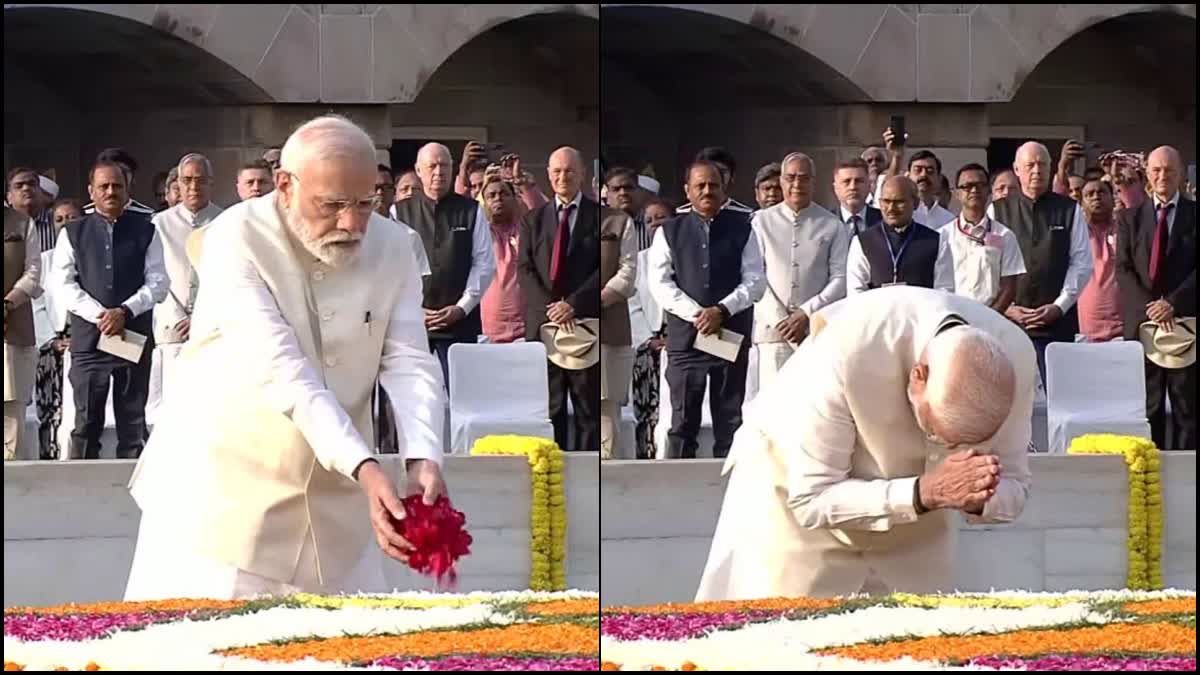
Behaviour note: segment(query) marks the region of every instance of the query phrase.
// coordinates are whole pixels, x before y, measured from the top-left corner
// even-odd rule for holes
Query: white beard
[[[285,219],[289,228],[298,238],[306,250],[323,263],[332,268],[336,268],[355,258],[361,249],[362,236],[335,229],[318,238],[313,237],[307,224],[297,210],[284,209]]]

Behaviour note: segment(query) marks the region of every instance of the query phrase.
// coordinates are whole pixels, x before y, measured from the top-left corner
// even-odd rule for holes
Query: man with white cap
[[[60,192],[59,184],[51,178],[43,174],[39,176],[39,185],[42,195],[42,208],[35,219],[35,223],[41,253],[53,249],[55,243],[55,233],[51,206],[57,199]]]

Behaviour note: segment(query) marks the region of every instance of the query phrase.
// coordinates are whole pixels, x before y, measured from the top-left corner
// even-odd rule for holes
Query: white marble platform
[[[125,487],[135,464],[125,460],[55,462],[6,462],[4,469],[4,606],[119,600],[123,594],[135,544],[140,512]],[[527,589],[529,569],[529,468],[525,458],[449,456],[446,460],[446,476],[455,506],[466,513],[469,528],[475,540],[471,554],[459,564],[459,591]],[[573,588],[599,590],[598,453],[568,453],[565,474],[568,509],[568,585]],[[386,575],[390,583],[400,589],[432,589],[432,584],[398,565],[387,564]],[[379,459],[395,471],[400,470],[397,456],[383,455]]]
[[[1119,457],[1035,455],[1030,457],[1034,479],[1025,511],[1015,523],[998,526],[967,526],[963,521],[959,539],[957,588],[966,591],[1017,589],[1053,591],[1123,587],[1126,571],[1127,480],[1123,460]],[[601,464],[601,599],[605,606],[690,601],[694,596],[707,556],[724,493],[720,461],[700,459],[669,461],[609,461]],[[1164,579],[1166,586],[1196,589],[1196,452],[1163,453],[1163,496],[1165,508]]]

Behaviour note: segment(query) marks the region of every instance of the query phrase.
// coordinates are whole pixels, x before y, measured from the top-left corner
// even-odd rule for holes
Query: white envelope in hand
[[[722,329],[717,333],[706,335],[698,333],[693,346],[698,350],[718,357],[730,362],[736,361],[740,346],[744,339],[743,335],[727,329]]]
[[[113,336],[101,334],[98,345],[99,350],[119,357],[134,363],[138,363],[142,356],[147,340],[146,336],[133,331],[126,330],[122,336]]]

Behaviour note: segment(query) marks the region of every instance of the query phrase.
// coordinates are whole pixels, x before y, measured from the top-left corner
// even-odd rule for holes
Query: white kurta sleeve
[[[854,237],[849,245],[846,268],[846,295],[851,296],[869,290],[870,272],[870,264],[861,246],[860,237]]]
[[[402,287],[390,318],[384,343],[379,375],[379,381],[388,394],[401,445],[401,452],[406,460],[427,459],[441,465],[443,461],[443,426],[445,402],[442,372],[437,359],[429,350],[422,306],[422,283],[414,267],[408,267],[412,272],[401,276]],[[421,247],[420,238],[413,238],[413,246]]]
[[[899,524],[916,522],[917,516],[913,496],[917,476],[894,479],[861,480],[850,477],[857,429],[844,393],[846,384],[843,366],[821,369],[825,374],[813,374],[810,392],[798,411],[797,424],[787,426],[795,431],[782,439],[782,451],[790,456],[787,480],[788,505],[801,526],[808,529],[825,529],[829,528],[886,531]]]
[[[492,242],[491,230],[482,206],[478,206],[472,240],[472,262],[465,289],[456,304],[468,315],[476,308],[495,275],[496,267]]]
[[[661,227],[655,232],[648,256],[648,281],[651,294],[663,310],[689,322],[693,322],[703,309],[699,304],[680,289],[674,280],[674,265],[670,248]]]
[[[161,238],[157,229],[152,237],[145,254],[143,268],[144,283],[136,292],[122,303],[136,316],[151,310],[155,304],[163,301],[167,297],[169,286],[169,279],[166,272]]]
[[[940,239],[938,252],[935,264],[934,288],[954,294],[956,286],[954,258],[950,240],[953,235],[950,230],[954,225],[948,225],[939,230]]]
[[[59,233],[53,258],[54,268],[50,283],[61,292],[64,311],[96,325],[106,308],[84,290],[79,283],[75,252],[65,228]]]
[[[1093,264],[1087,225],[1080,207],[1076,205],[1070,239],[1069,264],[1061,291],[1054,303],[1065,313],[1073,307],[1079,296],[1090,280],[1092,273]]]
[[[851,236],[849,231],[843,227],[838,227],[829,251],[828,268],[828,281],[821,291],[800,306],[800,310],[804,312],[810,318],[819,310],[845,297],[847,284],[846,277],[848,254]]]
[[[751,228],[748,239],[743,248],[741,259],[741,283],[718,303],[725,307],[731,315],[735,315],[748,308],[762,298],[766,287],[764,258],[756,233]]]

